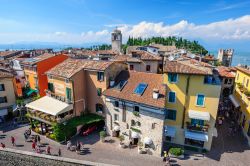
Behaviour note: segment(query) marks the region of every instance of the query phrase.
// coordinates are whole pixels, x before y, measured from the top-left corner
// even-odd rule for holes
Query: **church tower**
[[[112,48],[113,51],[116,51],[120,53],[122,52],[122,35],[121,31],[116,28],[111,34]]]

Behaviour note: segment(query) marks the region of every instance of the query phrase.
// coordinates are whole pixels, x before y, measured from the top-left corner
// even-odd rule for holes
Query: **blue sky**
[[[231,0],[223,1],[219,0],[195,1],[180,0],[176,1],[166,0],[21,0],[0,0],[0,43],[30,42],[35,41],[64,43],[73,44],[99,42],[110,42],[110,33],[115,26],[121,29],[124,35],[124,41],[129,36],[140,36],[144,37],[157,36],[167,36],[169,35],[182,36],[189,39],[195,39],[203,43],[208,47],[233,46],[245,50],[245,43],[250,41],[250,0],[243,1],[235,0]]]

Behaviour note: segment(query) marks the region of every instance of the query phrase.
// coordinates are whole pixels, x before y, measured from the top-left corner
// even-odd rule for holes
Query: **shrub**
[[[33,130],[37,133],[41,132],[40,131],[38,127],[37,127]]]
[[[184,150],[181,148],[170,148],[169,151],[170,154],[177,156],[183,155],[184,154]]]
[[[55,134],[50,134],[49,137],[54,140],[56,140],[56,138]]]
[[[100,138],[102,138],[106,137],[106,132],[104,131],[100,131],[99,136],[100,134]]]
[[[131,130],[138,133],[142,133],[141,132],[140,130],[136,128],[130,127]]]
[[[135,116],[139,116],[139,112],[135,111],[133,111],[133,113]]]

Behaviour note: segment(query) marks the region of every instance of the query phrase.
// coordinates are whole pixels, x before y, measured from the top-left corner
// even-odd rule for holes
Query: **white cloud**
[[[217,22],[214,22],[207,24],[196,25],[185,20],[182,20],[175,24],[165,24],[161,22],[156,23],[143,21],[137,24],[133,25],[122,24],[117,28],[122,30],[124,42],[129,36],[140,37],[163,36],[181,36],[188,39],[194,39],[198,40],[201,39],[205,41],[219,41],[221,42],[230,40],[234,41],[243,40],[250,40],[250,15],[246,15],[235,19],[230,19]],[[99,31],[90,31],[79,33],[62,32],[60,31],[52,33],[35,34],[33,33],[0,33],[0,43],[7,43],[23,41],[44,41],[48,42],[69,43],[75,44],[80,43],[103,42],[110,43],[110,34],[113,29],[106,26],[106,28]]]

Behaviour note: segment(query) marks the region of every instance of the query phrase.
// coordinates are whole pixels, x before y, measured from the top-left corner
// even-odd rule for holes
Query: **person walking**
[[[37,135],[37,140],[40,145],[40,143],[41,139],[39,135]]]
[[[67,141],[67,145],[65,146],[67,146],[67,150],[70,150],[71,145],[71,141]]]
[[[5,148],[5,144],[1,142],[1,147],[4,148]]]
[[[15,139],[12,135],[11,138],[11,142],[13,146],[17,145],[15,143]]]
[[[167,165],[170,165],[170,157],[167,153],[166,161]]]
[[[51,147],[49,146],[47,146],[46,153],[49,155],[51,155]]]
[[[165,152],[164,150],[163,158],[163,162],[166,162],[167,154],[166,150]]]
[[[36,145],[34,141],[32,143],[32,150],[35,151],[36,147]]]
[[[26,131],[24,134],[25,142],[27,142],[28,137]]]
[[[58,151],[58,155],[60,158],[61,154],[61,149],[59,147]]]

